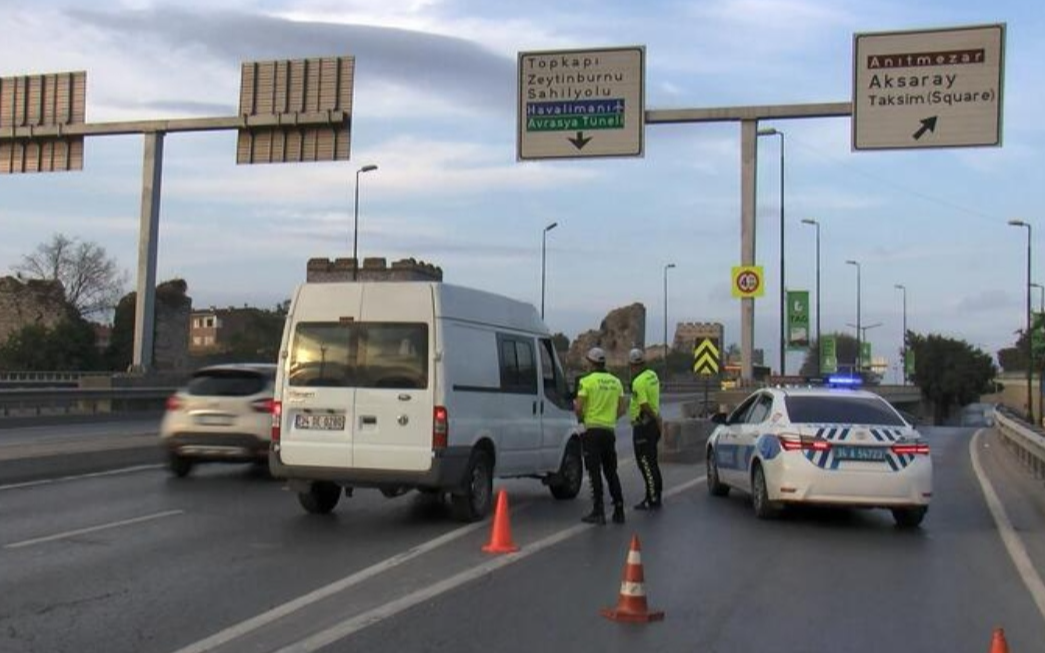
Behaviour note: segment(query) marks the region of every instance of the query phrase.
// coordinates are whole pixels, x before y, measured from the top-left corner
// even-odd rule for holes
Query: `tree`
[[[931,334],[925,337],[908,331],[907,338],[908,347],[915,354],[915,368],[912,382],[921,389],[922,395],[934,403],[934,423],[942,423],[950,413],[953,405],[964,406],[977,400],[980,395],[992,392],[997,371],[990,355],[964,342]]]
[[[51,328],[38,324],[28,325],[13,333],[0,348],[0,368],[33,371],[81,371],[102,369],[102,358],[96,347],[94,329],[87,321],[76,315],[72,315]]]
[[[22,262],[13,267],[20,278],[56,280],[63,284],[67,301],[84,317],[113,310],[129,279],[127,272],[119,269],[116,260],[108,256],[104,248],[95,243],[82,241],[59,234],[54,234],[49,242],[39,244],[34,253],[23,256]]]

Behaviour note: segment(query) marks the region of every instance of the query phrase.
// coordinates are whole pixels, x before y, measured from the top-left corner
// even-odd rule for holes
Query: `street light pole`
[[[780,354],[779,358],[780,372],[781,376],[786,375],[786,368],[785,313],[786,309],[785,288],[785,162],[784,132],[774,128],[757,130],[757,136],[771,136],[776,135],[780,136],[779,191],[780,195],[779,204],[779,225],[780,233],[779,274],[780,278],[779,301],[780,308],[779,325],[780,330],[779,341]]]
[[[822,363],[820,358],[821,348],[821,342],[820,303],[821,299],[820,284],[821,277],[820,262],[820,223],[814,219],[803,219],[801,223],[815,226],[816,233],[816,298],[815,302],[816,312],[816,333],[817,351],[815,352],[816,366],[816,374],[818,377],[822,376]]]
[[[861,371],[862,342],[861,315],[861,266],[859,262],[854,260],[847,260],[846,264],[855,266],[857,271],[857,294],[856,298],[857,320],[856,324],[857,336],[857,349],[854,364],[854,371]]]
[[[358,280],[358,270],[359,266],[358,257],[358,234],[359,212],[359,174],[379,169],[377,165],[370,164],[357,169],[355,176],[355,191],[354,214],[353,251],[353,281]]]
[[[907,331],[907,296],[905,284],[897,284],[893,287],[902,291],[902,304],[903,308],[902,319],[902,331],[903,335],[902,344],[902,359],[903,385],[907,385],[907,367],[906,362],[908,354],[906,337]]]
[[[545,227],[542,233],[541,276],[541,318],[544,319],[545,313],[545,296],[546,274],[546,247],[547,233],[557,227],[558,222],[552,222]]]
[[[671,348],[668,343],[668,270],[676,267],[675,263],[669,263],[664,266],[663,273],[664,297],[664,324],[663,328],[664,332],[664,366],[662,382],[666,381],[668,370],[668,355]]]
[[[1025,334],[1026,342],[1027,370],[1026,375],[1027,389],[1026,393],[1027,405],[1027,416],[1030,424],[1035,424],[1032,387],[1034,366],[1032,340],[1031,293],[1031,274],[1032,252],[1031,248],[1032,228],[1030,224],[1021,220],[1009,220],[1008,224],[1012,226],[1023,227],[1027,228],[1026,277],[1026,330]]]

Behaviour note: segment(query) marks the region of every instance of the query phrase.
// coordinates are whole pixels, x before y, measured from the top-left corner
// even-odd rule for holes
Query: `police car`
[[[932,495],[932,462],[928,443],[890,404],[874,393],[856,389],[810,388],[768,388],[755,391],[727,416],[720,413],[712,419],[719,424],[709,437],[707,448],[707,485],[711,496],[725,497],[732,488],[750,494],[756,515],[762,519],[775,517],[787,504],[820,504],[890,509],[898,527],[915,528],[923,521]]]

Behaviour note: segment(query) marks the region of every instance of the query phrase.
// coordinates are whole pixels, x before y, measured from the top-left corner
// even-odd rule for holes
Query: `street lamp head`
[[[770,136],[779,134],[783,133],[774,128],[763,128],[757,130],[757,136]]]
[[[808,218],[806,218],[801,220],[801,223],[806,224],[813,225],[817,225],[819,224],[817,220]]]
[[[860,263],[854,260],[846,260],[845,263],[851,265],[853,265],[859,267]]]
[[[895,284],[894,287],[895,289],[906,290],[905,286],[902,284]]]
[[[373,171],[378,169],[378,166],[374,164],[369,164],[360,168],[357,172],[362,173]]]
[[[544,228],[545,233],[557,227],[559,223],[555,222],[553,222],[549,224]]]
[[[1042,286],[1041,284],[1034,282],[1030,283],[1031,288],[1032,287],[1041,288],[1045,288],[1045,286]]]
[[[676,264],[674,263],[670,263],[665,265],[665,271],[668,269],[676,268]]]
[[[1030,225],[1026,222],[1022,220],[1015,219],[1007,221],[1010,226],[1025,226],[1029,227]]]

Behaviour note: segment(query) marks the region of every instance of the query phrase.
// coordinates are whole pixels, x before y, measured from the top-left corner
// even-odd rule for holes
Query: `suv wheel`
[[[193,461],[188,458],[172,454],[169,458],[168,465],[171,472],[176,478],[183,478],[189,475],[193,466]]]

